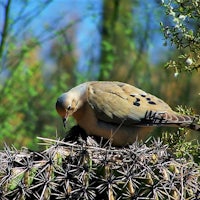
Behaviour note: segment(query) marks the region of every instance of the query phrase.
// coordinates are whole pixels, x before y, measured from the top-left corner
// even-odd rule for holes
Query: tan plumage
[[[65,120],[69,116],[73,116],[81,127],[85,130],[88,135],[95,135],[103,137],[110,140],[114,145],[121,146],[133,143],[137,139],[144,139],[149,134],[152,127],[157,126],[174,126],[187,127],[195,130],[200,131],[200,126],[194,123],[194,117],[179,114],[174,111],[162,100],[135,87],[125,83],[104,81],[94,81],[81,84],[62,94],[58,99],[56,103],[56,109],[60,116]]]

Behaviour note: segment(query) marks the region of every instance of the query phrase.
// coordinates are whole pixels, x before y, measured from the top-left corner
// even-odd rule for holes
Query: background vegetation
[[[116,80],[130,83],[162,98],[174,108],[178,105],[191,106],[192,112],[200,114],[200,86],[199,82],[200,52],[200,0],[175,0],[163,1],[155,0],[147,1],[143,0],[139,1],[125,0],[100,1],[80,0],[75,1],[49,0],[42,1],[24,0],[0,0],[0,7],[0,135],[1,147],[6,143],[18,147],[27,146],[32,149],[38,149],[36,136],[53,138],[58,137],[64,137],[64,130],[60,119],[55,110],[55,103],[58,96],[65,91],[81,82],[89,80]],[[193,139],[197,137],[195,132],[190,134]]]

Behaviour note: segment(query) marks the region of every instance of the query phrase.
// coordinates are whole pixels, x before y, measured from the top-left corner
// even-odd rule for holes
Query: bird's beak
[[[67,120],[66,118],[63,118],[63,122],[64,128],[66,128]]]
[[[68,116],[67,113],[64,118],[63,116],[63,123],[65,129],[67,125]]]

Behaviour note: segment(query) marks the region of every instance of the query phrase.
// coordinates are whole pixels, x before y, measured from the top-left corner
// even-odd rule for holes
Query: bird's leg
[[[125,120],[126,119],[122,120],[122,121],[119,125],[116,130],[115,129],[113,133],[111,133],[111,136],[104,145],[105,146],[110,142],[111,144],[114,136],[117,132],[122,126]]]

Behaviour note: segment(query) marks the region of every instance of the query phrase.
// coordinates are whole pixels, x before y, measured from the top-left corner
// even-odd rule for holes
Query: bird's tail
[[[192,130],[199,131],[200,133],[200,124],[196,123],[199,121],[199,117],[191,116],[187,115],[183,115],[172,111],[168,112],[147,111],[145,115],[144,119],[141,120],[140,124],[144,126],[145,124],[148,126],[169,126],[173,127],[176,126],[186,128],[188,128]]]
[[[152,113],[147,113],[146,116],[145,120],[151,125],[155,125],[170,126],[176,126],[188,128],[196,131],[200,131],[200,124],[197,123],[197,121],[199,121],[198,117],[197,117],[186,115],[179,114],[175,112],[150,112]]]
[[[198,131],[200,132],[200,125],[195,123],[193,123],[189,125],[189,128],[193,130]]]
[[[179,126],[188,128],[192,130],[199,131],[200,131],[200,124],[197,124],[198,119],[196,117],[185,115],[177,115],[178,120],[179,122],[184,121],[182,124],[181,122]]]

